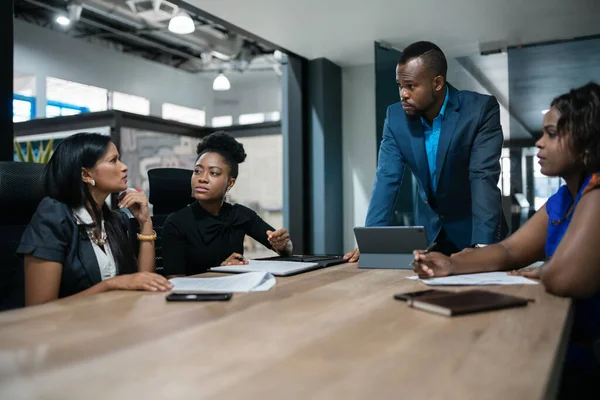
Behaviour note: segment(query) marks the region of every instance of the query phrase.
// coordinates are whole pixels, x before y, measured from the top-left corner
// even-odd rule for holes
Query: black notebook
[[[446,316],[451,316],[516,307],[526,306],[531,300],[510,295],[482,290],[467,290],[469,291],[442,293],[435,295],[430,295],[408,299],[406,303],[411,307]]]

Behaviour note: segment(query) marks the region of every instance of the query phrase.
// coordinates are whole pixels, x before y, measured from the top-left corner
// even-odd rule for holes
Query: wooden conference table
[[[405,279],[411,271],[358,269],[356,264],[347,264],[285,278],[277,278],[277,284],[270,291],[236,295],[228,302],[166,303],[164,294],[137,292],[112,292],[76,299],[65,299],[49,304],[0,314],[0,399],[12,399],[277,399],[535,399],[552,397],[562,363],[571,317],[571,301],[545,294],[542,285],[487,287],[491,290],[536,298],[528,307],[450,318],[408,308],[406,304],[392,299],[395,293],[420,290],[423,284]]]

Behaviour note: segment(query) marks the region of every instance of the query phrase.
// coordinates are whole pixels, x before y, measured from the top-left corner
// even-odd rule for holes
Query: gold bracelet
[[[155,231],[153,229],[153,234],[149,235],[145,235],[138,233],[137,235],[137,239],[141,241],[154,241],[157,239],[157,235]]]

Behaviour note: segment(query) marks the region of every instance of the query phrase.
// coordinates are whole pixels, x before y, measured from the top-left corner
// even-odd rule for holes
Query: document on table
[[[224,277],[204,278],[189,278],[185,277],[173,278],[169,280],[174,286],[172,290],[173,293],[198,293],[202,292],[225,293],[259,291],[267,291],[275,285],[276,281],[274,276],[267,272],[248,272]]]
[[[450,286],[467,285],[471,286],[486,285],[529,285],[538,284],[538,282],[521,276],[515,276],[509,275],[505,272],[488,272],[486,273],[482,273],[458,275],[425,279],[419,279],[417,275],[408,277],[411,280],[418,280],[430,286]]]
[[[543,261],[537,261],[539,262],[535,262],[526,267],[525,267],[520,270],[531,269],[538,268],[542,266],[545,262]]]

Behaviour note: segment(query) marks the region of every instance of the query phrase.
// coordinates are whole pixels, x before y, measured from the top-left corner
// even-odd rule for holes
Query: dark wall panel
[[[400,101],[398,89],[395,78],[395,73],[397,62],[400,58],[402,53],[394,49],[382,46],[379,42],[375,42],[375,96],[377,151],[379,151],[388,106]],[[412,173],[406,168],[403,178],[401,186],[395,203],[392,221],[393,225],[414,225],[414,186]]]
[[[311,247],[313,252],[319,254],[339,254],[343,252],[343,189],[342,158],[342,72],[340,67],[327,59],[321,58],[309,62],[310,135],[310,147],[309,158],[310,162],[311,214]]]
[[[0,5],[0,52],[5,71],[0,78],[0,160],[5,161],[9,161],[13,160],[13,133],[12,112],[13,82],[13,50],[14,46],[13,29],[13,0],[1,0]]]

